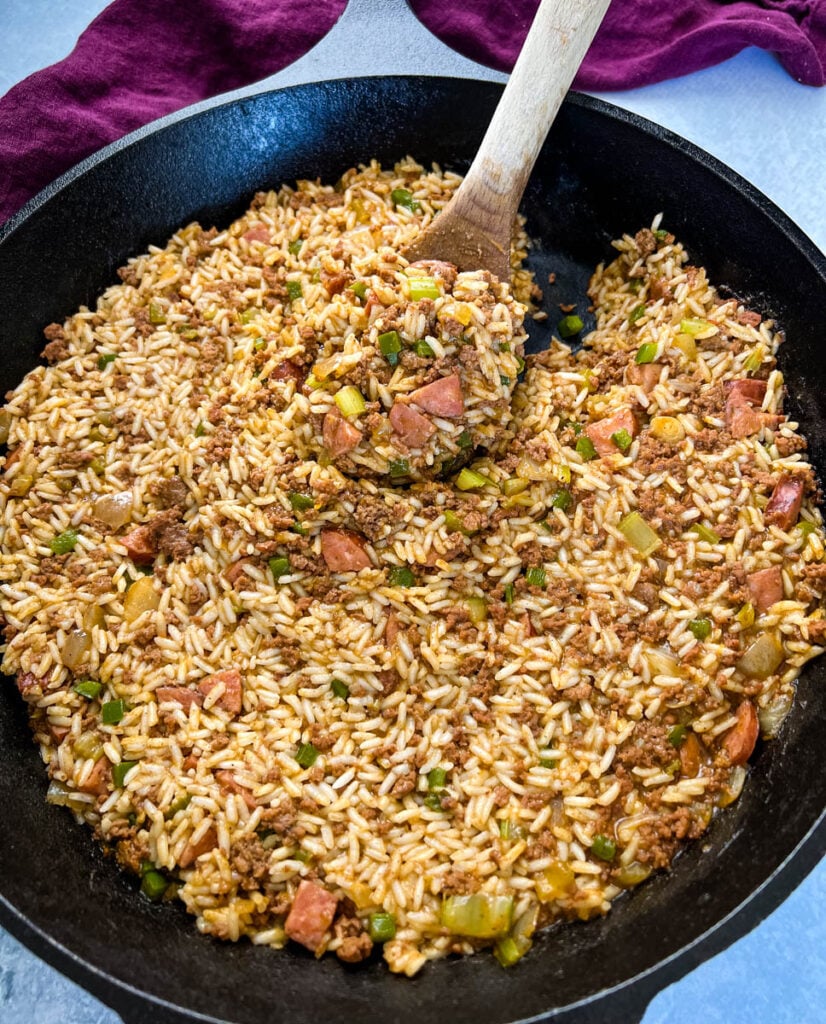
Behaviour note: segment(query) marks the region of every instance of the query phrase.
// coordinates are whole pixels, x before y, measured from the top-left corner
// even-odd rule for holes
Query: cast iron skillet
[[[379,961],[355,970],[291,947],[280,954],[245,943],[230,946],[200,937],[183,909],[150,905],[64,810],[44,804],[46,777],[28,733],[23,705],[8,682],[0,701],[0,922],[30,948],[117,1010],[128,1024],[215,1020],[243,1023],[389,1020],[401,1024],[492,1024],[533,1019],[587,1022],[639,1019],[652,995],[758,923],[809,871],[826,848],[826,782],[821,753],[826,746],[826,664],[815,663],[802,674],[797,703],[777,740],[759,749],[742,799],[678,859],[670,876],[661,873],[618,902],[607,918],[550,930],[518,967],[504,972],[489,955],[431,964],[412,982],[391,976]],[[388,163],[409,153],[452,169],[466,169],[494,109],[501,86],[458,79],[401,77],[332,81],[261,95],[166,119],[112,146],[46,190],[0,233],[1,387],[5,392],[38,362],[43,326],[93,299],[114,279],[116,267],[192,218],[221,227],[241,213],[256,190],[307,176],[333,183],[343,170],[371,156]],[[826,305],[826,259],[768,200],[713,159],[661,128],[596,100],[572,95],[564,105],[523,199],[542,281],[553,268],[560,282],[546,303],[580,300],[590,270],[611,254],[609,239],[648,224],[656,211],[716,280],[778,318],[789,336],[780,359],[789,387],[788,409],[804,425],[815,465],[826,465],[826,364],[821,355],[822,313]],[[545,329],[531,340],[535,348],[548,343]]]

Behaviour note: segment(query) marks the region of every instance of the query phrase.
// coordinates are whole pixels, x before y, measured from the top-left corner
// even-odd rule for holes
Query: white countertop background
[[[794,82],[771,55],[751,49],[717,67],[642,89],[600,94],[605,99],[667,127],[702,147],[744,176],[783,209],[821,249],[826,251],[826,89],[813,89]],[[821,864],[763,924],[725,951],[658,995],[649,1007],[642,1024],[818,1024],[826,1021],[826,864]],[[353,0],[335,31],[347,34],[359,51],[355,59],[364,74],[444,74],[502,80],[505,76],[457,56],[420,26],[401,0]],[[106,6],[106,0],[0,0],[0,95],[33,72],[67,56],[84,27]],[[0,1024],[119,1024],[118,1016],[40,960],[0,929]],[[352,47],[329,48],[323,43],[281,74],[230,96],[305,81],[348,76],[354,72]],[[392,22],[393,32],[375,32],[376,21]]]

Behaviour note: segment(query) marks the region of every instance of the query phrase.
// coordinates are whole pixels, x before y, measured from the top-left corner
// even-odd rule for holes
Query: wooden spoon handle
[[[486,213],[506,222],[505,238],[509,236],[514,216],[535,161],[562,102],[609,5],[610,0],[542,0],[522,50],[479,149],[462,187]]]

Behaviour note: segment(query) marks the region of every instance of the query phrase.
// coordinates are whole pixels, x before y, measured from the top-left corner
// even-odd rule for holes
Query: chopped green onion
[[[668,742],[675,748],[679,748],[685,739],[687,732],[687,726],[679,724],[672,727],[669,731],[667,735]]]
[[[525,574],[526,582],[530,585],[542,588],[546,586],[546,571],[542,566],[529,567]]]
[[[443,810],[442,805],[442,798],[440,794],[436,793],[429,793],[424,799],[424,805],[429,809],[436,812],[440,812]]]
[[[259,310],[254,307],[249,307],[240,313],[240,320],[242,324],[248,324],[254,320],[259,315]],[[263,339],[257,339],[257,341],[263,341]]]
[[[662,541],[653,529],[648,525],[639,512],[633,511],[626,516],[619,524],[618,528],[628,543],[646,557],[662,545]]]
[[[628,320],[629,324],[635,323],[646,313],[646,307],[645,303],[641,303],[634,308],[629,315]]]
[[[591,852],[597,857],[606,861],[610,861],[614,859],[617,847],[615,842],[602,834],[598,834],[594,839],[591,845]]]
[[[409,462],[405,457],[397,460],[391,460],[389,464],[389,474],[391,478],[399,478],[407,476],[410,471],[410,466]]]
[[[658,241],[662,241],[666,239],[669,233],[667,230],[661,228],[654,231],[653,233]]]
[[[294,302],[302,297],[303,293],[303,290],[301,282],[296,280],[288,280],[286,283],[286,289],[290,302]]]
[[[538,763],[540,767],[547,769],[553,769],[557,767],[559,763],[557,759],[547,758],[540,758]]]
[[[369,914],[368,922],[368,933],[373,942],[378,943],[383,943],[391,940],[395,937],[396,931],[396,920],[394,914],[382,911]]]
[[[517,355],[516,357],[517,363],[518,373],[521,374],[525,369],[526,363],[523,357]]]
[[[508,375],[500,374],[500,382],[503,386],[508,387],[511,383],[511,379]]]
[[[465,449],[472,447],[473,445],[472,437],[469,431],[466,429],[461,432],[456,441],[458,447]]]
[[[657,344],[648,342],[641,345],[638,350],[635,359],[635,364],[647,364],[653,362],[656,357],[657,351]]]
[[[512,497],[523,492],[529,487],[531,482],[529,479],[521,477],[512,477],[507,479],[500,484],[500,489],[505,496]]]
[[[298,849],[293,855],[293,859],[298,861],[302,863],[308,863],[312,859],[312,855],[309,851]]]
[[[722,538],[713,530],[701,523],[696,523],[691,528],[691,532],[693,532],[702,540],[712,544],[719,544]]]
[[[610,437],[612,441],[620,451],[625,452],[631,446],[633,439],[630,434],[625,428],[621,428],[621,429],[611,434]]]
[[[49,547],[55,555],[59,555],[66,554],[74,550],[78,540],[78,534],[75,529],[70,528],[52,538],[49,542]]]
[[[304,527],[302,523],[296,520],[289,529],[292,532],[300,536],[305,537],[309,535],[308,528]]]
[[[447,509],[444,513],[445,526],[449,532],[459,532],[466,535],[469,534],[464,525],[464,521],[453,510]]]
[[[156,325],[164,324],[166,321],[166,317],[163,308],[158,304],[150,302],[149,307],[149,320],[151,324]]]
[[[569,315],[562,318],[558,323],[558,331],[561,337],[565,339],[572,337],[578,334],[582,331],[584,324],[581,318],[575,315]]]
[[[510,352],[511,348],[509,342],[504,341],[499,343],[498,348],[499,352]]]
[[[314,499],[310,496],[292,490],[288,495],[289,502],[294,511],[306,511],[314,507]]]
[[[169,820],[174,819],[175,815],[189,806],[192,798],[191,794],[187,793],[174,800],[164,813],[164,819]]]
[[[275,581],[278,582],[280,578],[288,574],[290,570],[290,562],[288,556],[274,557],[269,559],[269,567]]]
[[[307,769],[313,766],[321,752],[311,743],[305,743],[300,745],[294,756],[296,761],[302,768]]]
[[[120,723],[127,711],[127,705],[125,700],[121,699],[118,699],[101,704],[101,717],[103,724],[111,725]]]
[[[509,606],[513,605],[514,599],[514,584],[511,582],[505,586],[504,591],[504,597],[505,603]]]
[[[98,369],[102,371],[105,370],[108,365],[117,359],[117,353],[104,353],[98,357],[97,363]]]
[[[427,777],[428,787],[430,791],[444,790],[447,779],[447,769],[436,767],[429,772]]]
[[[115,788],[123,788],[125,779],[130,770],[137,765],[138,761],[122,761],[112,767],[112,777]]]
[[[141,891],[151,902],[157,902],[161,900],[169,884],[165,876],[159,872],[154,870],[144,872],[141,884]]]
[[[427,298],[432,299],[436,299],[441,296],[441,292],[434,278],[427,277],[411,278],[409,284],[409,294],[411,301],[416,301]]]
[[[402,349],[401,339],[397,331],[391,330],[378,336],[378,342],[381,353],[387,358],[391,365],[395,365],[398,361],[398,354]]]
[[[469,618],[474,625],[478,626],[487,620],[488,614],[488,609],[487,602],[484,597],[474,595],[465,599],[465,603],[468,611]]]
[[[707,618],[703,618],[689,621],[688,626],[689,629],[696,639],[701,641],[707,639],[711,633],[712,627],[711,621]]]
[[[99,695],[102,689],[102,683],[92,680],[82,680],[74,685],[73,690],[80,695],[90,700],[96,699]]]
[[[492,482],[489,478],[477,472],[467,468],[463,468],[456,479],[456,486],[461,490],[470,490],[490,485]]]
[[[303,239],[299,238],[289,243],[288,248],[288,252],[293,255],[298,255],[303,245]]]
[[[349,686],[341,680],[337,679],[332,679],[330,686],[333,695],[339,698],[345,700],[349,699],[350,691]]]
[[[799,529],[804,539],[805,540],[810,534],[816,530],[816,525],[809,521],[803,520],[798,523]]]
[[[402,188],[396,188],[391,191],[391,200],[396,207],[402,206],[412,212],[416,212],[422,207],[418,201],[409,190]]]
[[[305,378],[305,386],[310,390],[316,390],[324,386],[323,382],[318,380],[312,372]]]
[[[551,502],[551,507],[555,509],[565,510],[569,509],[573,501],[573,498],[569,490],[564,489],[560,489],[554,496]]]
[[[587,462],[596,458],[597,454],[594,444],[587,435],[581,435],[576,442],[575,449],[582,459]]]
[[[390,585],[406,588],[414,587],[416,584],[416,579],[414,574],[408,566],[392,566],[388,572],[388,578]]]
[[[762,366],[764,351],[762,345],[758,345],[752,353],[748,356],[743,365],[747,373],[754,373]]]
[[[467,895],[453,895],[446,898],[441,907],[440,922],[450,933],[477,938],[499,938],[507,935],[510,928],[514,902],[513,897],[491,895],[484,893],[475,893]]]
[[[418,340],[413,347],[416,355],[423,358],[432,358],[434,354],[433,350],[426,340]]]
[[[266,340],[263,338],[256,338],[253,344],[254,351],[262,351],[266,348],[267,344]]]
[[[367,407],[364,398],[359,390],[355,386],[347,385],[336,392],[334,399],[339,409],[344,416],[349,417],[357,416],[363,413]]]
[[[194,430],[194,437],[203,437],[206,431],[203,422],[199,421]]]
[[[351,285],[351,289],[358,298],[363,300],[365,298],[367,290],[367,283],[363,281],[356,281]]]

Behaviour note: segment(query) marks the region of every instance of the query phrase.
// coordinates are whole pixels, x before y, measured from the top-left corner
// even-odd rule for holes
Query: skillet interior
[[[45,774],[30,740],[21,703],[10,686],[0,702],[0,918],[6,927],[133,1021],[166,1019],[127,989],[214,1018],[235,1022],[389,1019],[399,1023],[445,1020],[458,1024],[523,1020],[591,999],[573,1014],[577,1021],[606,1019],[593,1000],[634,977],[637,983],[612,998],[611,1019],[626,1019],[660,987],[753,925],[811,868],[826,846],[822,820],[826,791],[819,753],[826,745],[826,665],[814,663],[801,679],[798,703],[777,741],[760,749],[744,796],[678,862],[671,876],[654,877],[604,919],[547,932],[518,968],[504,973],[489,956],[432,964],[412,983],[394,979],[379,965],[355,971],[291,948],[279,954],[245,944],[230,946],[199,937],[184,910],[149,905],[63,810],[44,805]],[[252,97],[167,121],[112,147],[36,199],[0,236],[2,389],[12,388],[37,361],[44,325],[96,297],[128,256],[165,240],[174,228],[192,218],[222,226],[245,209],[254,191],[302,176],[334,181],[344,169],[372,156],[388,163],[407,154],[463,171],[478,145],[502,87],[452,79],[379,78],[325,83]],[[816,465],[826,465],[826,362],[818,358],[823,309],[826,305],[826,260],[773,206],[720,165],[665,131],[595,100],[575,96],[565,103],[537,165],[523,203],[542,281],[553,268],[561,281],[548,304],[579,298],[596,262],[610,257],[609,239],[648,223],[657,211],[714,280],[777,316],[790,338],[780,355],[790,393],[789,410],[801,419]],[[639,978],[711,930],[765,885],[808,835],[792,864],[725,929],[647,978]],[[534,348],[547,343],[544,331],[534,333]]]

